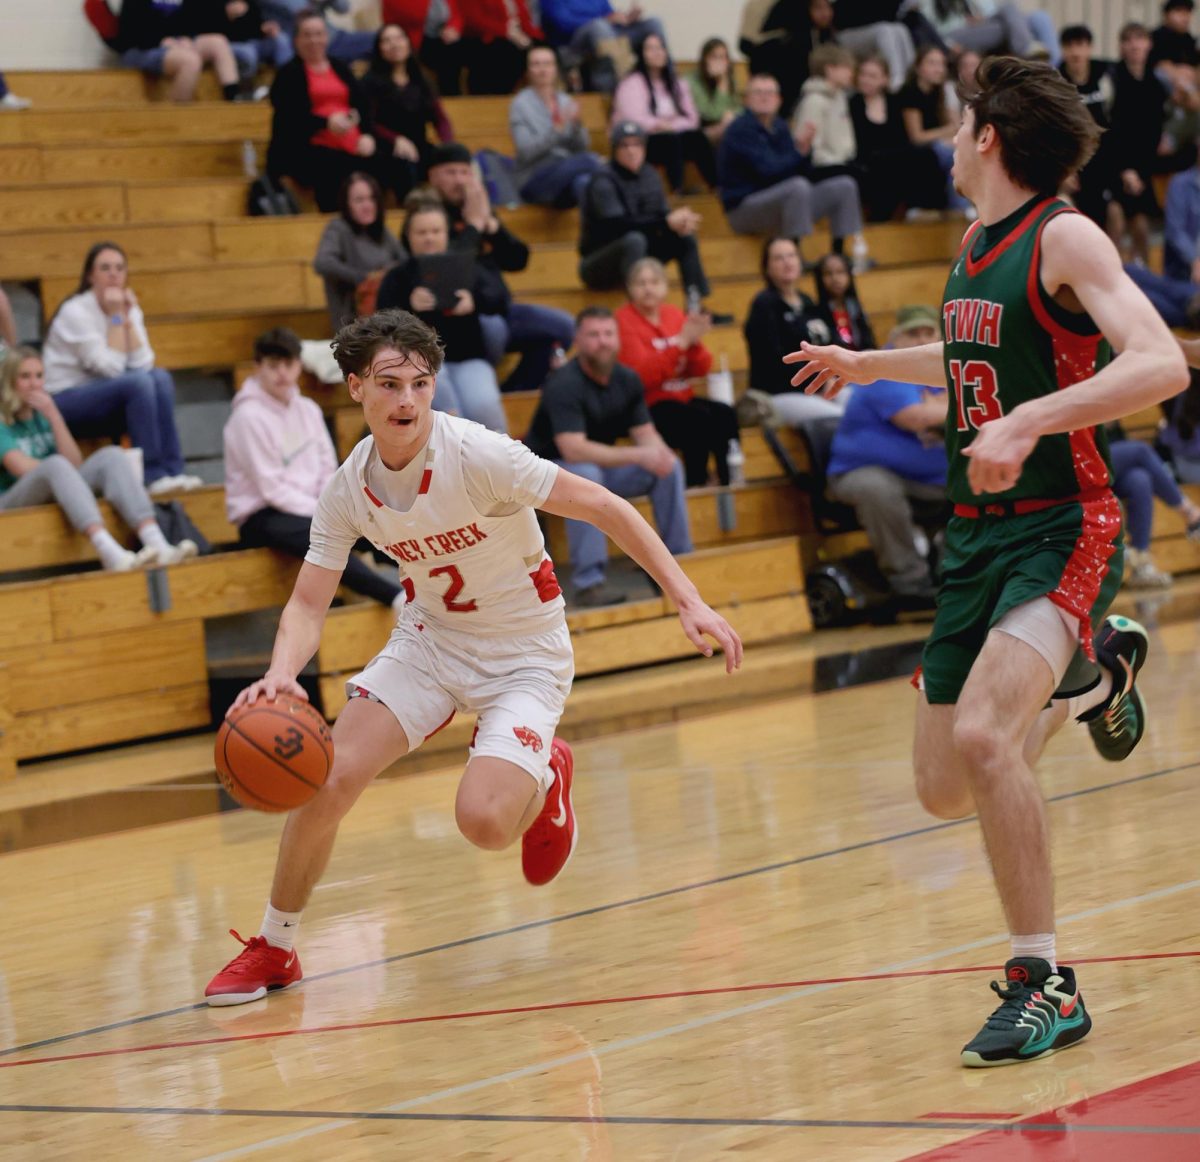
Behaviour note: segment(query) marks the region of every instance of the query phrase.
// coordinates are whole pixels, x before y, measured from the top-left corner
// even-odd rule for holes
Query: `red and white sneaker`
[[[525,878],[532,885],[541,886],[550,882],[563,870],[575,849],[578,833],[572,801],[573,754],[569,744],[555,737],[551,744],[550,766],[555,775],[541,811],[524,835],[522,841],[522,867]]]
[[[242,939],[236,931],[231,929],[230,933],[246,947],[211,980],[204,993],[209,1006],[231,1006],[255,1001],[265,996],[269,992],[287,988],[303,979],[300,963],[294,950],[289,951],[270,945],[264,937],[256,936],[247,941]]]

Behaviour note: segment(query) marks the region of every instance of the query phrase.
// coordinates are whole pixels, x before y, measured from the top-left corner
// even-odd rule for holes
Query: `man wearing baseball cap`
[[[941,516],[936,523],[944,525],[946,517],[937,511],[946,499],[946,456],[942,435],[947,413],[947,391],[908,383],[883,380],[853,394],[835,432],[828,472],[828,493],[834,499],[853,506],[891,589],[907,606],[931,608],[935,594],[934,581],[913,513],[913,502],[917,502],[926,518],[932,513]],[[940,317],[932,307],[918,305],[902,307],[888,341],[892,348],[907,348],[937,341],[941,335]]]
[[[707,296],[710,288],[702,266],[696,236],[702,218],[689,207],[670,208],[658,171],[646,164],[646,133],[636,122],[624,121],[614,126],[611,133],[612,161],[595,172],[581,205],[580,278],[590,289],[608,289],[623,285],[626,272],[638,260],[649,255],[664,262],[677,261],[683,282],[690,295]]]

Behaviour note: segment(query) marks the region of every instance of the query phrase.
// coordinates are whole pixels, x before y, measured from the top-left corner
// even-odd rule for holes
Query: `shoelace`
[[[257,967],[254,963],[254,953],[269,947],[265,938],[260,935],[247,940],[243,939],[236,930],[230,929],[229,933],[244,945],[243,951],[229,963],[223,971],[225,974],[240,975],[247,975],[252,969],[257,971]]]
[[[1034,990],[1018,982],[1007,982],[1003,983],[992,981],[989,985],[996,994],[1002,998],[1002,1003],[989,1017],[985,1027],[992,1029],[1012,1029],[1025,1011],[1027,1002],[1032,998]]]

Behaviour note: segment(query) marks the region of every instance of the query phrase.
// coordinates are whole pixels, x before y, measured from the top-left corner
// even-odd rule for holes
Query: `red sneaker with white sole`
[[[247,941],[242,939],[236,931],[231,929],[230,933],[246,947],[211,980],[204,993],[209,1006],[230,1006],[251,1002],[266,996],[268,992],[287,988],[303,979],[300,963],[294,950],[289,951],[270,945],[264,937],[256,936]]]
[[[524,835],[522,841],[522,867],[525,878],[532,885],[541,886],[550,882],[563,870],[573,853],[578,837],[576,819],[572,802],[573,754],[568,744],[555,737],[551,744],[550,766],[555,775],[541,811]]]

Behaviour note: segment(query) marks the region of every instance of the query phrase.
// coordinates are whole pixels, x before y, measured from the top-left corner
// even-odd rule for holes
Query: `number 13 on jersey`
[[[949,371],[952,378],[957,406],[957,430],[963,432],[978,429],[985,424],[1001,417],[1003,413],[998,397],[999,386],[995,370],[988,361],[978,360],[963,361],[955,359],[949,361]]]

